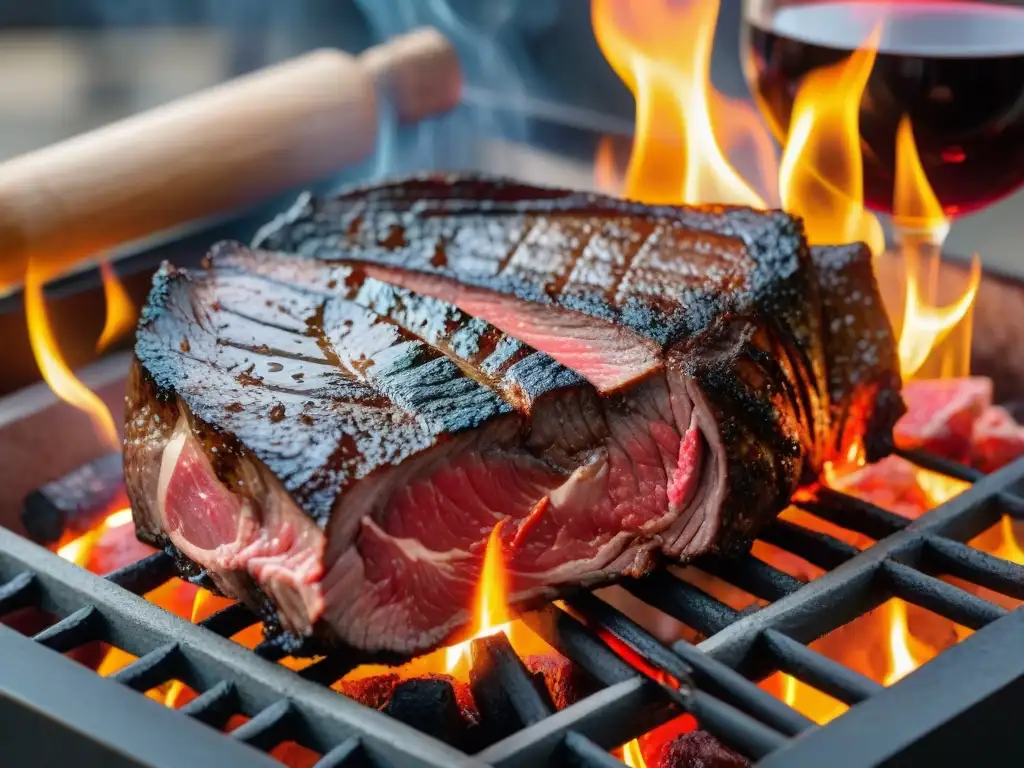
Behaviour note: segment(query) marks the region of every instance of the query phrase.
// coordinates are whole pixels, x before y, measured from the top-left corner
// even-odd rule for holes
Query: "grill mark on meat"
[[[623,283],[629,279],[630,271],[635,258],[643,249],[647,248],[652,238],[658,230],[658,225],[649,221],[640,221],[638,227],[626,228],[628,241],[635,243],[636,247],[629,251],[623,253],[621,261],[615,264],[612,273],[614,280],[604,292],[604,300],[609,303],[617,302],[620,300]]]
[[[217,343],[222,346],[263,355],[283,358],[291,360],[313,364],[327,364],[328,360],[324,357],[314,357],[263,344],[259,345],[254,345],[226,339],[218,339]]]
[[[560,366],[547,356],[512,338],[483,321],[469,316],[447,303],[431,297],[419,295],[392,283],[371,278],[349,279],[352,274],[364,275],[364,269],[345,266],[345,279],[332,278],[337,282],[335,290],[321,292],[325,299],[338,298],[358,304],[376,313],[381,322],[393,324],[403,332],[424,342],[449,358],[468,376],[494,391],[514,408],[528,413],[536,398],[557,388],[576,385],[581,379],[571,371]],[[311,269],[309,260],[293,257],[255,253],[249,257],[254,273],[271,282],[313,290],[323,284],[321,270]],[[235,253],[240,246],[225,244],[211,258],[211,264],[236,268]],[[313,324],[319,329],[324,323],[322,318]]]
[[[525,220],[518,236],[513,243],[500,258],[495,273],[500,275],[506,270],[518,251],[528,239],[533,231],[535,222],[529,220]],[[449,244],[443,238],[439,238],[440,246],[445,253],[444,263],[438,266],[447,267],[448,265],[447,249]]]
[[[293,333],[301,329],[287,325],[275,323],[265,318],[250,314],[221,302],[220,311],[225,314],[229,314],[244,320],[270,328],[286,332]]]

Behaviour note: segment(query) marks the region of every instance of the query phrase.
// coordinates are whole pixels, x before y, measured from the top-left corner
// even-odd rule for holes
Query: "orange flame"
[[[25,279],[24,292],[25,309],[30,343],[36,362],[44,379],[58,397],[87,414],[92,422],[98,438],[111,450],[116,450],[120,443],[113,418],[107,406],[73,374],[62,357],[49,320],[43,291],[44,281],[34,262],[30,260]]]
[[[101,352],[105,350],[113,343],[131,331],[134,325],[136,310],[125,288],[118,278],[110,262],[105,260],[100,263],[100,271],[104,288],[106,308],[106,318],[103,330],[96,344],[96,351]]]
[[[880,29],[876,29],[862,47],[845,60],[809,73],[802,82],[795,98],[789,130],[779,169],[779,192],[783,208],[803,218],[809,243],[816,245],[836,244],[863,240],[877,256],[885,250],[884,234],[878,219],[863,207],[863,184],[862,155],[859,137],[859,107],[862,95],[875,61]]]
[[[893,684],[915,670],[920,664],[910,647],[910,635],[907,619],[907,607],[904,601],[894,598],[888,602],[887,610],[889,625],[889,669],[883,683],[888,686]]]
[[[928,180],[918,153],[909,115],[903,115],[898,125],[896,137],[896,159],[893,202],[893,221],[904,234],[920,233],[926,236],[929,242],[942,242],[949,230],[949,221],[944,214],[942,207]]]
[[[594,162],[594,186],[598,191],[609,194],[616,194],[622,184],[618,174],[612,141],[609,136],[604,136],[599,139],[595,153]]]
[[[636,101],[636,130],[624,188],[625,197],[651,203],[729,203],[764,207],[764,201],[729,163],[720,148],[712,122],[712,100],[718,101],[710,86],[710,59],[719,2],[710,0],[680,4],[667,2],[645,3],[641,10],[622,0],[593,0],[591,8],[594,33],[605,57],[633,93]]]
[[[132,523],[132,510],[128,508],[121,508],[107,516],[100,524],[91,530],[58,548],[57,555],[84,568],[86,568],[93,550],[105,531]]]
[[[492,530],[488,540],[477,587],[473,636],[469,639],[447,648],[445,652],[447,670],[451,675],[463,662],[470,663],[470,644],[473,639],[484,637],[508,630],[511,617],[507,605],[507,574],[504,564],[500,536],[501,523],[499,522]]]
[[[972,261],[968,286],[958,300],[945,307],[934,306],[934,287],[927,291],[922,290],[922,283],[933,283],[938,265],[937,254],[929,254],[930,243],[942,241],[950,225],[926,176],[918,154],[910,120],[905,115],[899,123],[896,142],[896,165],[894,195],[894,221],[903,233],[902,252],[906,274],[906,290],[903,323],[899,341],[899,358],[904,379],[914,377],[941,343],[962,324],[967,327],[968,333],[960,334],[961,343],[943,351],[944,360],[939,363],[945,376],[964,376],[969,373],[970,315],[980,282],[981,274],[980,263],[976,256]],[[926,277],[925,272],[932,272],[930,280]]]
[[[788,674],[779,673],[765,682],[779,686],[781,690],[776,695],[788,705],[799,711],[819,725],[824,725],[845,712],[849,708],[841,702]]]

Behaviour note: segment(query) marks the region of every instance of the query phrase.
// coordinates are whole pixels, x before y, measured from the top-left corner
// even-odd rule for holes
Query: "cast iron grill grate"
[[[475,642],[475,664],[483,666],[483,694],[500,696],[516,721],[510,733],[470,755],[327,688],[364,659],[334,654],[296,673],[275,663],[281,652],[267,643],[251,651],[226,638],[259,621],[242,605],[232,605],[195,626],[138,597],[176,575],[170,557],[159,552],[101,579],[10,532],[0,529],[0,616],[27,605],[41,608],[60,619],[31,639],[0,626],[0,709],[18,714],[33,710],[37,726],[59,738],[72,734],[111,765],[182,765],[271,764],[262,753],[291,740],[321,754],[318,766],[622,765],[606,751],[685,711],[726,744],[766,766],[874,765],[950,757],[950,750],[974,740],[972,759],[991,749],[1004,763],[1023,750],[1012,727],[1003,727],[1024,690],[1024,610],[1010,612],[940,578],[944,574],[1017,599],[1024,599],[1024,568],[963,543],[1024,508],[1014,489],[1024,482],[1024,458],[988,476],[921,452],[903,452],[903,457],[923,467],[973,484],[966,491],[914,521],[829,489],[799,505],[813,515],[877,541],[864,549],[779,519],[761,539],[826,571],[806,584],[750,554],[738,560],[705,557],[699,568],[767,603],[757,610],[738,611],[666,570],[623,586],[636,598],[707,636],[701,643],[666,646],[612,605],[585,591],[566,596],[567,610],[553,604],[523,617],[526,624],[597,683],[597,691],[557,712],[530,681],[528,671],[501,635]],[[888,689],[814,650],[807,644],[896,597],[977,631]],[[854,708],[822,728],[752,682],[780,670]],[[58,654],[100,640],[140,658],[106,680]],[[179,680],[201,694],[177,711],[134,695],[171,680]],[[639,672],[606,642],[609,636],[630,648],[656,675]],[[220,728],[235,713],[250,718],[227,737],[194,721]],[[132,723],[102,716],[118,706],[132,708]],[[982,746],[970,730],[983,720],[988,725]],[[0,718],[0,732],[19,719]]]

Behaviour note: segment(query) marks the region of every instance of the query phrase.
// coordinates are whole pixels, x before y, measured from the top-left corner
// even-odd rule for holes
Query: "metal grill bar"
[[[241,603],[236,603],[218,611],[199,622],[200,626],[222,637],[229,637],[259,622],[259,618],[247,607]]]
[[[887,560],[882,563],[881,572],[896,595],[969,628],[978,629],[1006,615],[1006,610],[939,579],[922,573],[896,561]]]
[[[92,671],[0,625],[0,658],[17,662],[0,664],[0,711],[6,729],[17,723],[27,726],[16,738],[4,738],[4,759],[15,765],[37,765],[41,743],[51,754],[46,764],[79,765],[84,757],[93,756],[94,764],[117,768],[139,768],[140,764],[154,768],[179,768],[183,765],[241,765],[270,768],[279,764],[251,748],[224,738],[221,734],[192,721],[135,692],[99,677]],[[17,751],[28,745],[33,751],[20,761]],[[24,723],[25,709],[35,712],[32,721]],[[7,531],[0,531],[0,537],[15,537]]]
[[[213,727],[220,729],[227,721],[238,706],[238,700],[237,691],[234,685],[225,681],[221,681],[214,686],[191,701],[182,706],[179,711],[188,716]]]
[[[825,570],[832,570],[855,556],[860,551],[855,547],[826,534],[812,531],[784,520],[777,520],[759,537],[764,541],[792,553]]]
[[[830,768],[861,768],[867,765],[933,766],[938,765],[1024,765],[1024,741],[1018,737],[1020,725],[1020,702],[1024,694],[1024,655],[1020,651],[1024,630],[1024,611],[1018,610],[982,629],[960,644],[954,645],[900,681],[830,723],[772,754],[759,764],[759,768],[818,768],[827,762]],[[1010,738],[986,739],[982,734],[1012,734]],[[954,696],[958,706],[950,707],[950,697]],[[949,690],[950,681],[955,681],[956,690]]]
[[[959,538],[970,538],[998,521],[999,513],[992,502],[999,491],[1024,479],[1024,460],[1020,460],[995,473],[986,476],[966,491],[914,521],[903,530],[887,538],[811,582],[797,592],[787,596],[740,620],[700,644],[701,650],[733,667],[744,668],[760,633],[765,629],[774,628],[801,642],[809,642],[876,606],[884,599],[884,594],[871,587],[876,572],[887,559],[902,557],[913,562],[920,554],[922,536],[931,534]]]
[[[1024,600],[1024,567],[1013,562],[1000,559],[962,543],[939,536],[928,536],[924,537],[923,566],[932,566],[938,570],[1019,600]]]
[[[321,758],[312,768],[358,768],[366,764],[365,758],[360,741],[354,737],[350,737]]]
[[[884,538],[904,528],[909,524],[909,520],[870,503],[827,487],[823,486],[815,490],[815,498],[795,501],[796,506],[822,519],[877,540]]]
[[[883,686],[815,651],[774,629],[766,629],[762,636],[766,651],[772,656],[774,664],[781,670],[850,705],[858,703],[883,690]]]
[[[550,764],[558,765],[556,754],[568,734],[575,732],[609,747],[624,743],[635,736],[638,728],[643,732],[665,721],[667,712],[662,693],[649,681],[635,675],[630,678],[603,689],[567,708],[559,711],[533,726],[518,732],[479,753],[478,758],[486,764],[501,768],[508,766],[520,766],[527,768]]]
[[[114,673],[110,678],[139,692],[143,692],[170,680],[176,675],[181,659],[179,646],[175,643],[168,643],[154,650]]]
[[[288,700],[281,700],[263,710],[250,720],[231,732],[231,736],[235,739],[265,751],[270,749],[289,738],[293,720],[296,714],[293,706]]]
[[[678,680],[691,676],[697,686],[731,704],[784,734],[795,735],[814,726],[811,721],[733,670],[715,661],[684,643],[680,643],[673,649],[668,649],[637,624],[610,605],[591,594],[584,593],[572,599],[570,605],[590,622],[605,629],[636,652],[643,660]]]
[[[565,756],[565,764],[581,768],[622,768],[623,764],[610,755],[607,751],[598,746],[588,739],[575,732],[570,732],[565,737],[562,750]]]
[[[39,644],[58,652],[63,653],[90,641],[99,639],[100,634],[99,619],[99,614],[93,606],[87,606],[78,610],[35,635],[33,639]]]
[[[624,582],[621,586],[634,596],[706,635],[714,634],[737,620],[740,616],[734,609],[700,589],[664,571],[658,571],[638,580]]]
[[[787,740],[782,735],[700,690],[694,690],[691,695],[691,712],[701,724],[703,728],[713,734],[725,743],[735,748],[743,754],[755,759],[759,759],[783,747]]]
[[[225,680],[245,683],[239,690],[239,702],[244,714],[254,714],[286,698],[294,702],[310,747],[325,752],[353,735],[361,736],[366,749],[380,756],[381,762],[415,766],[473,766],[482,764],[436,740],[316,684],[301,679],[287,669],[254,657],[250,650],[212,634],[63,560],[9,531],[0,528],[0,578],[10,579],[26,569],[35,572],[41,588],[41,607],[59,615],[71,614],[89,604],[102,614],[106,641],[140,657],[169,642],[179,642],[184,660],[181,679],[197,690],[206,690]],[[168,733],[184,733],[175,726],[189,721],[150,701],[167,720],[152,728]],[[79,667],[96,685],[130,694],[134,703],[145,698],[96,677],[94,673]],[[52,651],[36,648],[54,659]],[[177,761],[182,756],[167,748]],[[228,739],[218,738],[219,743],[235,743]],[[227,759],[221,764],[236,764]],[[185,759],[175,765],[189,764]],[[167,764],[157,759],[155,765]]]
[[[578,648],[587,647],[587,653],[578,656],[567,654],[590,674],[605,684],[610,684],[622,679],[638,678],[639,673],[616,653],[589,632],[577,620],[552,604],[535,613],[524,617],[524,621],[556,649],[572,645]],[[729,745],[746,754],[758,757],[781,745],[785,739],[781,734],[729,705],[715,699],[703,691],[684,688],[686,695],[678,700],[701,721],[703,727]]]
[[[27,572],[21,572],[0,586],[0,615],[31,605],[35,600],[38,585],[34,574]]]
[[[702,570],[764,600],[773,601],[793,592],[803,586],[803,582],[749,554],[735,560],[729,560],[716,555],[701,558],[696,564]]]
[[[138,561],[127,565],[107,575],[107,580],[137,595],[141,595],[159,586],[178,575],[172,558],[164,552],[156,552]]]

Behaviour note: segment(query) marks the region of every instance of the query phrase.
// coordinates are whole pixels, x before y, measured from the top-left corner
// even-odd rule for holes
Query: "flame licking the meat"
[[[447,673],[454,674],[461,663],[470,664],[470,644],[473,639],[509,631],[511,618],[507,605],[507,574],[504,564],[500,536],[501,522],[492,529],[487,542],[484,558],[478,582],[474,613],[475,617],[473,634],[470,639],[447,648],[445,652]]]
[[[729,116],[733,139],[745,133],[744,128],[757,126],[754,115],[715,93],[710,84],[711,51],[719,3],[711,1],[685,3],[656,2],[637,4],[615,0],[593,0],[592,21],[595,36],[607,60],[632,91],[636,100],[636,121],[634,141],[622,192],[627,197],[649,203],[732,203],[764,207],[764,200],[728,162],[718,142],[712,116],[712,103]],[[760,139],[754,141],[755,148],[771,147]]]

